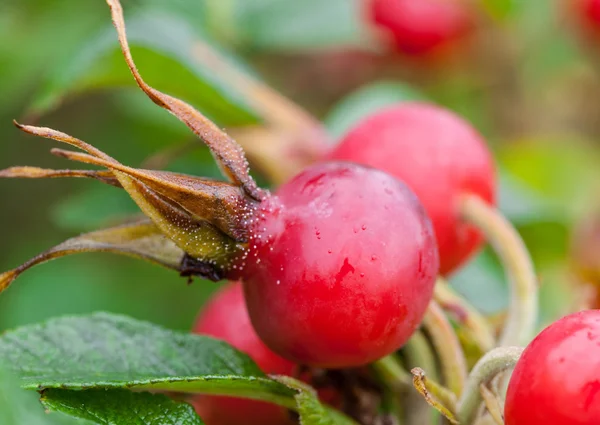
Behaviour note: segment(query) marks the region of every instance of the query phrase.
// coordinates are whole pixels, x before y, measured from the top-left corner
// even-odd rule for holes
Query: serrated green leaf
[[[208,337],[172,331],[144,322],[122,316],[105,313],[98,313],[87,316],[75,316],[52,319],[42,324],[27,326],[6,333],[0,337],[0,357],[21,379],[24,387],[30,389],[58,388],[63,389],[125,388],[232,395],[274,402],[289,407],[294,407],[293,391],[281,384],[266,377],[249,357],[223,342]]]
[[[204,425],[190,404],[175,401],[162,394],[136,393],[125,390],[106,390],[102,389],[83,391],[77,391],[50,389],[43,392],[41,401],[46,408],[53,411],[62,412],[75,417],[85,419],[103,425]]]
[[[209,117],[222,125],[249,125],[258,122],[259,118],[242,96],[221,78],[202,64],[195,53],[195,47],[200,39],[197,34],[184,19],[164,13],[158,14],[143,12],[129,19],[127,28],[129,40],[140,68],[150,83],[174,96],[182,98],[193,104]],[[133,86],[134,82],[124,62],[112,27],[108,27],[98,35],[83,43],[80,50],[72,54],[68,62],[60,65],[44,84],[42,89],[35,97],[32,108],[35,113],[43,113],[56,107],[66,95],[74,95],[89,91],[110,87]],[[210,46],[214,53],[231,66],[241,68],[241,64],[214,46]],[[208,44],[203,38],[202,43]]]
[[[363,118],[381,109],[401,102],[412,101],[423,101],[427,98],[417,90],[405,84],[391,81],[380,81],[365,86],[348,95],[332,109],[325,120],[326,125],[331,133],[337,138],[341,137],[345,133],[359,121]]]
[[[74,419],[60,413],[46,414],[40,403],[36,394],[25,391],[19,388],[19,381],[10,374],[2,367],[0,370],[0,424],[5,425],[85,425],[89,422]]]

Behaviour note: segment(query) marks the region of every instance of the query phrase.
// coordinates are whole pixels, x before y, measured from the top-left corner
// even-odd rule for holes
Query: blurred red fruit
[[[252,327],[245,305],[241,283],[236,282],[228,284],[219,290],[205,306],[198,317],[193,330],[195,333],[207,335],[223,340],[239,350],[249,355],[265,373],[272,374],[292,375],[295,368],[294,364],[276,355],[263,344]],[[193,403],[198,413],[207,425],[279,425],[291,423],[288,413],[285,409],[269,403],[245,399],[215,396],[202,396],[195,397]]]

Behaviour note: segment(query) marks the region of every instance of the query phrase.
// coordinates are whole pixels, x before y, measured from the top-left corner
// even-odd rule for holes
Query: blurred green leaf
[[[337,46],[357,45],[361,42],[363,27],[361,20],[361,1],[355,0],[245,0],[227,0],[232,3],[231,9],[236,15],[240,26],[239,35],[243,44],[258,49],[288,52],[292,51],[328,49]],[[219,2],[224,0],[210,0],[214,2]]]
[[[498,173],[498,206],[501,212],[515,225],[525,225],[540,222],[551,222],[564,223],[566,218],[563,211],[537,191],[530,187],[524,182],[510,174],[500,166]]]
[[[152,324],[117,315],[98,313],[87,316],[75,316],[52,319],[42,324],[28,326],[7,332],[0,337],[0,357],[21,379],[24,387],[30,389],[56,388],[61,389],[127,388],[206,393],[243,396],[268,401],[288,399],[293,395],[292,391],[281,384],[267,378],[250,358],[222,341],[199,335],[170,331]]]
[[[195,54],[195,45],[199,40],[197,34],[184,19],[164,14],[160,15],[144,12],[127,20],[128,35],[136,61],[142,73],[150,83],[174,96],[180,97],[193,104],[209,117],[222,125],[246,125],[256,123],[259,118],[240,94],[232,89],[228,83],[202,65],[199,55]],[[103,32],[82,44],[80,50],[71,55],[67,63],[58,66],[35,98],[32,107],[34,113],[43,113],[56,107],[65,95],[76,95],[87,91],[119,86],[133,86],[134,82],[122,58],[114,30],[108,27]],[[212,45],[215,53],[232,66],[242,68],[241,64]]]
[[[463,267],[449,278],[450,284],[460,293],[464,296],[478,309],[487,314],[497,313],[507,307],[508,301],[508,289],[504,278],[504,274],[502,269],[494,255],[490,249],[486,248],[478,254]]]
[[[138,207],[124,191],[107,186],[94,184],[96,182],[91,182],[93,186],[83,191],[75,194],[57,203],[50,212],[52,220],[59,226],[65,229],[76,231],[93,231],[105,226],[109,223],[124,219],[136,214],[141,214]]]
[[[85,419],[101,425],[161,425],[166,424],[189,425],[204,425],[196,413],[191,405],[181,402],[176,402],[161,394],[137,393],[125,390],[103,390],[71,391],[65,390],[51,389],[43,392],[42,402],[47,409],[65,413],[72,416]]]
[[[365,117],[383,108],[397,103],[411,101],[425,101],[426,97],[417,90],[403,83],[391,81],[379,81],[367,85],[349,94],[336,105],[329,113],[325,120],[326,125],[335,138],[339,138],[360,120]]]
[[[479,0],[482,7],[488,14],[494,18],[499,20],[503,20],[509,18],[519,11],[518,10],[521,0]]]
[[[0,424],[5,425],[80,425],[90,424],[89,422],[76,420],[60,413],[46,414],[38,399],[37,394],[23,390],[19,386],[19,381],[4,369],[4,365],[0,369]]]
[[[599,188],[600,176],[600,154],[596,147],[573,140],[566,140],[562,141],[537,139],[503,145],[497,152],[497,159],[505,170],[521,182],[523,186],[529,187],[550,203],[555,217],[563,217],[569,222],[577,218],[583,212],[596,202],[595,191]]]

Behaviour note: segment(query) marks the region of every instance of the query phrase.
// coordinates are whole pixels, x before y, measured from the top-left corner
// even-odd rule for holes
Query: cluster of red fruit
[[[215,296],[198,319],[195,331],[221,338],[249,354],[268,373],[291,374],[296,364],[327,368],[344,368],[364,365],[400,349],[419,326],[430,301],[437,275],[450,273],[465,261],[483,241],[478,231],[459,220],[457,206],[463,194],[475,194],[490,204],[494,202],[494,169],[491,157],[481,137],[463,120],[451,112],[427,104],[406,103],[383,110],[359,122],[321,162],[310,167],[279,188],[275,194],[262,202],[252,223],[250,246],[237,275],[243,282],[228,285]],[[241,423],[236,419],[252,417],[260,424],[275,423],[283,417],[280,409],[255,402],[237,400],[236,408],[226,407],[233,400],[201,397],[197,405],[208,424]]]

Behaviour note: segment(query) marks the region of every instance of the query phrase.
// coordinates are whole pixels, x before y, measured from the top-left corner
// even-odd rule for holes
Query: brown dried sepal
[[[149,86],[142,78],[134,63],[127,40],[122,6],[118,0],[107,0],[112,16],[113,23],[117,31],[119,42],[126,62],[137,84],[154,103],[170,112],[178,118],[192,130],[208,146],[224,174],[232,183],[243,188],[246,194],[258,201],[262,199],[264,194],[249,174],[249,167],[243,150],[239,144],[211,121],[190,105],[178,99],[163,93]]]
[[[110,171],[84,171],[64,170],[54,171],[38,169],[33,167],[15,167],[0,172],[0,177],[53,177],[62,176],[91,177],[125,188],[144,212],[160,226],[159,217],[145,206],[148,201],[140,192],[154,192],[162,199],[178,207],[189,222],[207,221],[235,241],[243,243],[247,240],[246,220],[256,202],[248,198],[240,187],[232,184],[165,171],[143,170],[125,166],[103,152],[80,140],[61,132],[47,128],[21,125],[15,122],[16,126],[25,132],[69,144],[87,152],[87,154],[56,149],[51,150],[53,154],[76,161],[108,168]],[[131,184],[133,179],[139,184]]]
[[[413,386],[423,397],[428,404],[442,414],[450,423],[455,424],[459,423],[455,416],[456,402],[453,393],[434,382],[427,379],[425,372],[420,368],[412,368],[411,372],[413,375]]]
[[[33,258],[15,269],[0,275],[0,292],[7,288],[12,281],[25,271],[39,264],[58,258],[69,255],[87,252],[110,252],[142,259],[178,271],[184,255],[183,251],[167,238],[163,234],[150,220],[145,219],[140,221],[89,233],[70,239]]]

